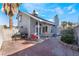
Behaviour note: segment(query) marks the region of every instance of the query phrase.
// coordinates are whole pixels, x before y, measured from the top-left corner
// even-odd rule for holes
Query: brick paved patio
[[[59,39],[58,41],[59,38],[51,38],[49,39],[48,39],[39,43],[37,43],[34,41],[26,41],[22,40],[18,41],[14,42],[16,41],[12,42],[12,41],[8,43],[9,42],[5,42],[5,44],[3,44],[4,50],[3,48],[2,55],[16,56],[79,56],[79,52],[71,49],[59,43]],[[8,45],[7,47],[5,46]],[[0,53],[1,55],[1,50]],[[13,44],[12,45],[12,43],[13,43]]]
[[[10,55],[15,53],[24,49],[32,46],[36,44],[34,41],[29,41],[23,40],[20,40],[16,41],[4,41],[2,45],[2,49],[0,51],[0,55]]]
[[[58,41],[59,38],[50,38],[50,39],[43,41],[45,42],[39,43],[33,46],[26,49],[20,51],[14,54],[11,55],[13,56],[79,56],[79,52],[66,47],[66,46],[63,45],[59,43],[59,39]]]

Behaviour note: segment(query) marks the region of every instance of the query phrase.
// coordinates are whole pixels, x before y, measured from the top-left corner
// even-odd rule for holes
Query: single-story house
[[[51,36],[52,32],[52,26],[54,25],[53,22],[46,20],[38,16],[38,14],[36,14],[35,9],[32,14],[19,11],[17,16],[18,24],[18,28],[20,32],[23,32],[28,33],[28,36],[29,38],[31,34],[37,34],[38,36],[39,39],[40,37],[45,35],[46,34],[49,36]]]

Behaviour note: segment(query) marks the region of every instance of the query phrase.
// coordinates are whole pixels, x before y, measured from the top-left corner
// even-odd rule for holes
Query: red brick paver
[[[77,51],[71,50],[73,49],[68,48],[65,46],[59,43],[59,39],[58,41],[59,38],[50,38],[50,39],[43,41],[45,42],[39,43],[26,49],[24,49],[14,54],[11,55],[14,56],[75,56],[73,55],[78,56],[79,56],[79,52]]]
[[[52,47],[51,43],[53,43],[49,40],[45,40],[44,42],[40,43],[37,44],[33,46],[23,50],[18,52],[14,54],[11,55],[16,56],[26,56],[24,55],[33,56],[49,56],[53,55],[52,52]]]
[[[2,49],[0,51],[0,55],[10,55],[22,50],[32,46],[36,44],[36,43],[29,41],[21,40],[17,40],[19,41],[4,41],[2,45]]]

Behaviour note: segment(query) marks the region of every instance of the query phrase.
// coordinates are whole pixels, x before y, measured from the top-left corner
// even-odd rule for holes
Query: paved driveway
[[[11,55],[14,56],[71,56],[75,55],[78,56],[79,54],[79,52],[77,51],[75,51],[71,49],[64,46],[58,42],[58,39],[60,38],[51,38],[48,40],[43,41],[45,42],[39,43],[33,46],[26,49],[20,51],[14,54]]]

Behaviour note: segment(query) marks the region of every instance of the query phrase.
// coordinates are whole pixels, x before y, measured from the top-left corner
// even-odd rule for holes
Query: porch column
[[[39,24],[40,25],[38,20],[38,39],[40,38],[39,31],[39,26],[40,28]]]

